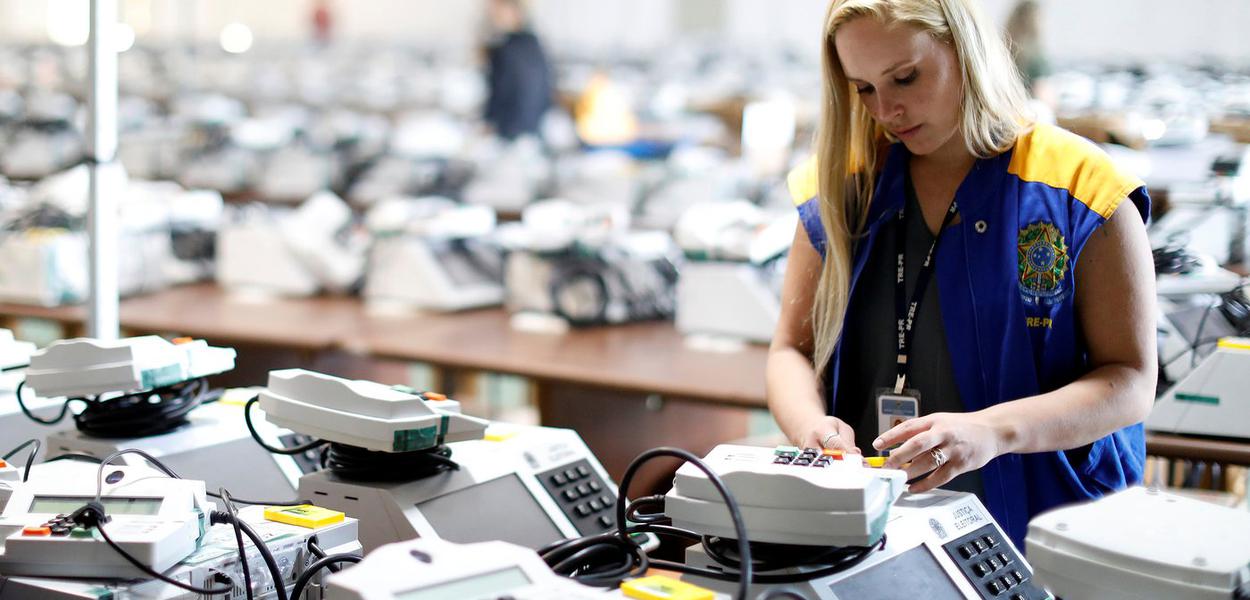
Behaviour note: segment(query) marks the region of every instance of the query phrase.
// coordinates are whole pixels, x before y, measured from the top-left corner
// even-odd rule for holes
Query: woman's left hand
[[[905,468],[909,481],[933,470],[927,477],[910,485],[908,489],[914,493],[924,492],[943,485],[962,473],[978,469],[1003,452],[1001,436],[982,413],[935,413],[908,420],[892,428],[873,441],[873,448],[880,450],[901,444],[898,448],[892,450],[885,464],[886,468],[902,468],[905,463],[912,463]],[[945,462],[939,466],[933,454],[937,448],[945,458]]]

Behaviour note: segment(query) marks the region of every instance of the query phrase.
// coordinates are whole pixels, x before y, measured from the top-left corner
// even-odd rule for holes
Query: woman
[[[1150,201],[1141,182],[1118,171],[1101,150],[1072,134],[1027,120],[1023,87],[1001,40],[971,0],[833,0],[826,17],[823,46],[823,103],[815,158],[789,175],[789,184],[803,220],[793,242],[783,290],[783,309],[767,365],[768,404],[783,431],[797,446],[890,451],[886,467],[907,469],[913,493],[943,486],[975,492],[1018,544],[1032,515],[1061,504],[1091,498],[1139,481],[1145,456],[1141,422],[1152,406],[1155,378],[1152,262],[1144,227]]]

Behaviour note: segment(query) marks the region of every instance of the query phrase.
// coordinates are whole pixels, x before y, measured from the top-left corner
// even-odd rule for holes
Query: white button
[[[988,230],[988,225],[986,221],[983,220],[979,220],[974,223],[974,228],[977,233],[984,233]]]

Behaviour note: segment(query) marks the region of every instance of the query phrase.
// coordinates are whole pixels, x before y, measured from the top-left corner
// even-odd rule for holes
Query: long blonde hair
[[[858,17],[872,17],[888,24],[909,24],[954,47],[962,72],[963,96],[959,129],[971,154],[984,159],[1005,152],[1030,125],[1023,86],[999,33],[983,15],[974,0],[833,0],[828,8],[822,41],[822,94],[821,119],[816,138],[820,219],[828,241],[812,314],[815,344],[814,367],[823,374],[842,330],[850,292],[852,240],[863,233],[874,190],[878,144],[888,135],[855,97],[840,63],[833,37],[840,26]]]

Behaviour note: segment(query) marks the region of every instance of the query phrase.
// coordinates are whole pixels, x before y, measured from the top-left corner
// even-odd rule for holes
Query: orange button
[[[51,528],[44,526],[28,526],[23,529],[22,534],[25,536],[51,536]]]
[[[172,340],[172,344],[179,345],[186,344],[195,341],[193,337],[177,337]]]
[[[0,468],[4,468],[7,467],[7,463],[2,459],[0,459]]]
[[[422,394],[424,399],[432,401],[442,401],[447,399],[447,396],[443,394],[435,392],[426,392]]]
[[[834,449],[823,449],[822,452],[823,455],[830,456],[837,460],[841,460],[843,456],[843,451]]]

